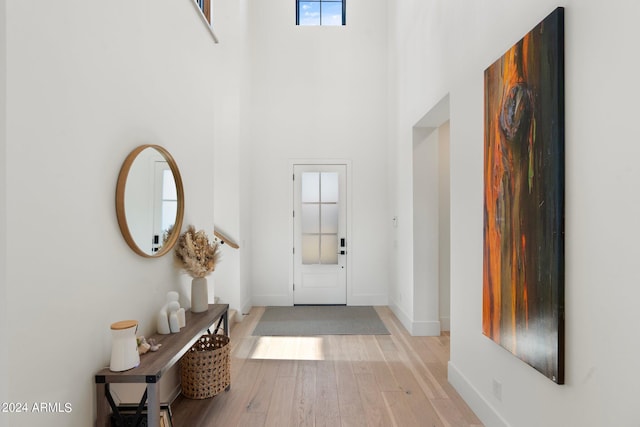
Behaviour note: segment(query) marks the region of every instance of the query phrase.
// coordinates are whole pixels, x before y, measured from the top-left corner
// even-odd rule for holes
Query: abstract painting
[[[491,339],[558,384],[564,384],[564,8],[558,8],[485,70],[484,211],[483,277],[483,334]]]

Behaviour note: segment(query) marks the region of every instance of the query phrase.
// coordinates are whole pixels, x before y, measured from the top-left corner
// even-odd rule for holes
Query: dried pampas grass
[[[217,240],[210,244],[209,239],[204,230],[196,231],[194,225],[189,225],[187,229],[179,238],[175,246],[174,255],[175,262],[178,267],[194,278],[202,278],[214,271],[217,263],[220,257],[220,250]]]

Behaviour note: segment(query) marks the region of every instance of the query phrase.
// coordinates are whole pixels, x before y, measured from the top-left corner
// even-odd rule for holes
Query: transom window
[[[338,26],[345,25],[345,0],[324,0],[308,1],[296,0],[296,25],[305,26]]]

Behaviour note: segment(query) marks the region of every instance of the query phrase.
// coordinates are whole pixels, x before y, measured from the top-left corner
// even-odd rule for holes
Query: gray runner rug
[[[388,335],[389,333],[373,307],[369,306],[298,306],[280,307],[268,306],[252,334],[256,336],[304,336],[327,335]]]

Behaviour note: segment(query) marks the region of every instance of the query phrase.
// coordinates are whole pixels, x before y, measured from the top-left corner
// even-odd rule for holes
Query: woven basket
[[[213,397],[226,389],[230,384],[230,373],[229,338],[223,335],[212,334],[202,336],[181,359],[181,376],[182,394],[186,397],[192,399],[205,399]]]

